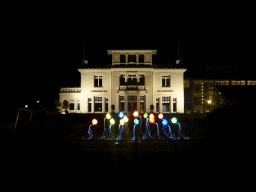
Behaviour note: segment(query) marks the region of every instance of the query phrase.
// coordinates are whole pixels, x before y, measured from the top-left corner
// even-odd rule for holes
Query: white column
[[[128,111],[128,97],[126,93],[125,94],[125,112],[127,115]]]
[[[139,54],[136,54],[136,63],[139,64]]]
[[[137,98],[137,111],[140,111],[140,91],[138,91]]]
[[[92,97],[91,109],[91,113],[95,113],[95,97],[93,95]]]
[[[162,96],[160,94],[159,101],[159,112],[163,113],[162,112]]]
[[[128,63],[128,54],[125,54],[125,57],[126,61],[124,62]]]
[[[102,97],[102,112],[105,113],[105,97]]]

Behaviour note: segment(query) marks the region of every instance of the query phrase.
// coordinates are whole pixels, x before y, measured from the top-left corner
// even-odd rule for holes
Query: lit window
[[[102,97],[95,97],[95,104],[94,102],[95,106],[95,112],[102,112]]]
[[[173,112],[177,112],[177,98],[173,98]]]
[[[241,81],[241,85],[245,85],[245,81]]]
[[[170,97],[162,97],[162,112],[170,112]]]

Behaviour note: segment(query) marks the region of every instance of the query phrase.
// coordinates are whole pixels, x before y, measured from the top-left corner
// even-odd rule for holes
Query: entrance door
[[[132,113],[133,111],[137,110],[137,95],[128,95],[127,99],[128,97],[128,114]]]

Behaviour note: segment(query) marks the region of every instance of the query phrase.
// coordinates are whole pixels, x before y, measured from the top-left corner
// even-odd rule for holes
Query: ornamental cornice
[[[108,68],[109,69],[96,68],[92,68],[94,69],[78,69],[79,72],[83,74],[85,73],[96,72],[109,72],[112,70]]]

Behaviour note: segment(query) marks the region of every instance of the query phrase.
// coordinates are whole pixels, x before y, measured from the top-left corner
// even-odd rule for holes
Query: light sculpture
[[[139,121],[136,117],[134,120],[134,124],[137,124],[135,125],[139,124]]]
[[[138,117],[139,116],[139,112],[138,111],[134,111],[133,115],[134,117]]]
[[[174,116],[171,120],[171,121],[173,124],[177,124],[177,118],[175,117]]]
[[[92,125],[97,125],[98,123],[97,119],[94,118],[92,121]]]
[[[123,112],[119,112],[119,118],[123,118],[124,117],[124,113]]]

